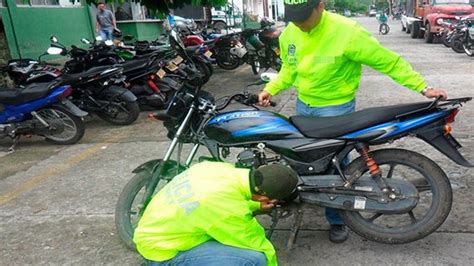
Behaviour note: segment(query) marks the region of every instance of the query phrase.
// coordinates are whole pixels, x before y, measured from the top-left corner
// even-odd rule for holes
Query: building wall
[[[69,46],[73,44],[80,46],[80,38],[93,38],[95,34],[94,30],[94,26],[87,6],[71,7],[48,6],[44,7],[16,6],[15,0],[4,0],[8,3],[8,8],[1,8],[0,10],[5,26],[5,30],[12,58],[36,58],[44,52],[49,47],[50,41],[50,36],[55,35],[63,45]]]

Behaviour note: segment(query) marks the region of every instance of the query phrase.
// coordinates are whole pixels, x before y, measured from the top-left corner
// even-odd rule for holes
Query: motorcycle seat
[[[113,68],[113,66],[100,66],[96,67],[93,67],[85,71],[78,73],[67,73],[61,76],[60,79],[65,83],[71,82],[72,83],[80,81],[84,79],[87,79],[94,76],[99,74],[109,69]]]
[[[301,131],[301,133],[307,137],[314,138],[334,138],[382,123],[397,119],[398,116],[409,113],[428,108],[433,102],[418,102],[420,103],[405,104],[382,107],[369,108],[348,114],[339,116],[327,117],[321,117],[303,116],[299,115],[290,117],[290,121]]]
[[[124,72],[134,71],[141,68],[146,68],[148,64],[149,60],[149,57],[143,57],[143,58],[127,61],[121,64],[124,69]]]
[[[45,97],[49,92],[51,87],[55,86],[56,81],[51,82],[37,83],[32,83],[23,87],[19,87],[15,89],[0,89],[0,103],[6,104],[10,104],[14,105],[27,102]]]

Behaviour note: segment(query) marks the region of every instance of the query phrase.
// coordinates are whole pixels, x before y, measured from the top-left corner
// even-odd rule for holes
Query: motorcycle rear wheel
[[[81,118],[74,115],[64,108],[59,106],[52,106],[41,109],[36,113],[45,120],[48,124],[52,125],[57,124],[57,126],[62,127],[61,132],[54,132],[46,134],[43,134],[47,141],[57,144],[62,145],[68,145],[77,143],[83,136],[85,131],[85,126]]]
[[[216,62],[219,67],[225,70],[233,70],[239,67],[240,63],[238,59],[239,58],[237,58],[231,54],[229,50],[225,50],[223,51],[219,51],[215,58],[216,58]]]
[[[401,178],[406,181],[413,183],[419,192],[419,197],[417,205],[407,213],[401,214],[387,214],[352,211],[341,211],[341,215],[346,225],[359,235],[367,239],[378,242],[392,244],[400,244],[407,243],[421,239],[433,232],[442,225],[448,216],[451,209],[453,197],[450,183],[448,178],[442,169],[434,162],[430,159],[420,154],[411,151],[398,149],[385,149],[375,151],[370,153],[371,157],[381,166],[383,178]],[[346,170],[346,174],[353,174],[361,173],[367,175],[368,170],[364,160],[362,158],[358,158],[351,163]],[[426,208],[426,214],[421,217],[420,212]],[[388,168],[388,172],[383,170]],[[431,201],[427,198],[431,196]],[[416,178],[412,178],[416,174]]]
[[[463,43],[463,49],[464,49],[466,54],[471,57],[474,56],[474,45],[472,46],[467,45]]]
[[[115,108],[114,110],[108,109],[96,114],[99,116],[99,117],[108,122],[115,125],[129,125],[136,121],[139,115],[140,111],[139,105],[137,101],[128,101],[119,99],[119,102],[114,102],[114,107],[106,107],[109,108]]]

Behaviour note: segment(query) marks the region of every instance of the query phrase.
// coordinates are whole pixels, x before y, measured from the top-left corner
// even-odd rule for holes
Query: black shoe
[[[331,242],[336,243],[341,243],[347,240],[348,238],[348,232],[345,225],[331,225],[330,227],[329,238]]]

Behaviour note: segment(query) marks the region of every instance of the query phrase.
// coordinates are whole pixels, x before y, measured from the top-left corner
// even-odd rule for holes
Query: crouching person
[[[277,201],[289,197],[297,185],[297,175],[293,170],[282,165],[265,165],[253,171],[236,168],[232,164],[211,162],[205,162],[196,165],[177,176],[158,193],[154,197],[147,207],[134,233],[134,241],[139,252],[145,259],[147,265],[205,265],[209,266],[260,265],[278,265],[274,248],[270,241],[266,238],[264,229],[253,216],[254,211],[267,211],[273,208]]]

